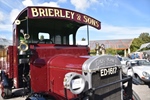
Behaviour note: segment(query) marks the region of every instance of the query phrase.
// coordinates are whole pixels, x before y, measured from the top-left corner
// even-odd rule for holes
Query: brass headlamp
[[[28,44],[23,40],[20,40],[20,45],[18,47],[19,50],[22,51],[27,51],[29,47],[28,48]]]

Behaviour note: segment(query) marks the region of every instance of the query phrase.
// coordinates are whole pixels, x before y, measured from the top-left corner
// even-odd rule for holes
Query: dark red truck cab
[[[85,45],[77,45],[77,35],[79,28],[83,26],[87,26],[87,43],[89,43],[89,25],[97,29],[101,29],[101,22],[87,15],[74,11],[66,9],[50,7],[44,7],[32,6],[24,9],[18,16],[15,20],[13,24],[13,45],[6,48],[6,60],[2,61],[6,63],[5,67],[4,64],[1,69],[1,88],[2,92],[1,96],[4,98],[12,98],[12,89],[22,88],[27,89],[28,96],[25,100],[36,100],[34,99],[43,100],[129,100],[131,99],[138,100],[133,91],[132,90],[132,78],[129,76],[123,78],[122,76],[121,65],[120,61],[114,56],[105,54],[103,55],[91,56],[90,51],[89,44]],[[124,85],[125,82],[128,85]]]

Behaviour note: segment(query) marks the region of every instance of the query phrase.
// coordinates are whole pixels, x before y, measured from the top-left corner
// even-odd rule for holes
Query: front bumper
[[[150,77],[146,77],[142,76],[141,79],[142,81],[146,82],[150,82]]]

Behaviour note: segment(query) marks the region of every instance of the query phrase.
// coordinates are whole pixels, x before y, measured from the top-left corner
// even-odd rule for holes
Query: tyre
[[[11,97],[12,96],[12,92],[11,88],[4,88],[3,92],[1,94],[2,98],[7,99]]]
[[[123,98],[123,100],[137,100],[141,100],[137,93],[133,90],[129,91],[128,92],[128,88],[126,87],[124,87]],[[130,94],[131,92],[132,94],[133,95]],[[131,98],[132,98],[133,99],[131,99]]]
[[[131,99],[136,100],[141,100],[137,93],[134,91],[132,91],[133,95],[132,97],[134,97]]]

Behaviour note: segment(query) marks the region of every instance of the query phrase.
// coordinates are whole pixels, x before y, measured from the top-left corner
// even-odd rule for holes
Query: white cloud
[[[67,0],[58,0],[58,2],[62,3],[67,2]]]
[[[32,0],[25,0],[21,3],[25,6],[48,6],[55,7],[59,7],[58,3],[56,2],[42,2],[44,3],[36,2],[32,2]],[[59,0],[59,2],[65,2],[67,0]]]
[[[71,4],[74,5],[76,10],[82,10],[83,11],[87,9],[88,7],[89,9],[90,4],[89,0],[71,0]]]
[[[11,32],[12,30],[12,25],[10,24],[1,24],[0,22],[0,31],[5,31],[9,32],[7,31]]]
[[[101,7],[105,7],[106,8],[111,6],[112,7],[119,7],[119,5],[117,1],[115,0],[101,0],[98,2],[97,0],[97,5],[98,3]]]
[[[150,32],[150,28],[148,27],[122,27],[105,24],[102,24],[102,28],[101,31],[104,32],[108,33],[111,32],[117,34],[136,34],[144,32]]]
[[[105,23],[104,25],[104,23],[100,26],[102,26],[101,30],[98,30],[92,27],[89,27],[90,40],[104,40],[119,39],[129,39],[138,38],[141,33],[146,32],[150,34],[150,28],[148,27],[135,27],[123,26],[125,27],[119,26],[115,26],[108,24]],[[76,39],[81,40],[81,37],[86,37],[86,35],[82,33],[86,32],[87,28],[88,27],[84,27],[80,28],[80,31],[78,31],[78,32],[77,36],[80,37]]]
[[[10,13],[10,18],[11,24],[13,22],[20,12],[21,11],[17,9],[13,9]]]
[[[145,32],[150,33],[150,28],[148,27],[131,27],[125,26],[127,27],[115,26],[106,24],[102,24],[102,26],[101,30],[95,30],[96,32],[95,31],[96,35],[95,33],[96,36],[92,35],[91,37],[93,41],[94,39],[97,40],[97,39],[99,40],[103,39],[102,40],[110,39],[108,40],[113,39],[127,39],[138,38],[141,33]],[[93,32],[93,30],[95,29],[91,28]]]
[[[38,4],[36,5],[39,6],[48,6],[55,7],[59,7],[58,3],[56,2],[44,2],[46,3]]]
[[[23,3],[22,4],[25,6],[33,6],[33,4],[32,0],[25,0],[21,2]]]
[[[71,4],[76,7],[75,8],[75,9],[81,11],[79,10],[84,11],[92,6],[96,6],[94,5],[102,3],[98,0],[71,0]]]
[[[0,21],[3,21],[4,20],[4,16],[2,12],[0,12]]]

